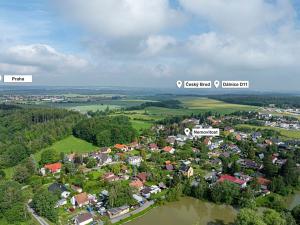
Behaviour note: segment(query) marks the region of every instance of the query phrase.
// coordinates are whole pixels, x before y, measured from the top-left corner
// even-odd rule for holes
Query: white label
[[[249,88],[249,81],[222,81],[222,88]]]
[[[25,83],[32,82],[32,75],[4,75],[4,82],[11,83]]]
[[[208,129],[201,128],[197,129],[193,129],[192,132],[192,136],[194,137],[209,136],[219,136],[220,134],[220,130],[217,128],[210,128]]]
[[[184,88],[211,88],[211,81],[184,81]]]

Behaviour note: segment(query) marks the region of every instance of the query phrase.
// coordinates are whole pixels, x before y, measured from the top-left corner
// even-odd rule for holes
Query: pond
[[[170,224],[175,225],[224,225],[231,224],[235,219],[237,212],[233,207],[225,205],[218,205],[211,203],[199,200],[192,198],[186,197],[177,202],[167,203],[167,204],[153,209],[145,215],[125,224],[128,225],[166,225]]]

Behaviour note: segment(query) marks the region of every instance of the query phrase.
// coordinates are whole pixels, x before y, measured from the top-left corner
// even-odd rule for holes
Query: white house
[[[130,158],[129,156],[127,160],[130,165],[136,166],[140,166],[140,165],[142,161],[142,157],[140,156],[131,156]]]

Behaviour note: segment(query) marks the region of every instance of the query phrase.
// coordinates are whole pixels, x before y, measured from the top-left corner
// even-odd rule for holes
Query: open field
[[[72,152],[76,152],[81,153],[90,152],[96,150],[98,147],[81,139],[77,138],[73,136],[70,136],[66,138],[53,144],[53,145],[34,154],[35,159],[38,161],[40,160],[41,154],[41,153],[47,149],[52,149],[59,153],[62,152],[67,154]]]
[[[243,128],[260,129],[265,129],[274,130],[279,132],[283,139],[300,139],[300,131],[294,130],[288,130],[280,128],[274,127],[263,126],[259,126],[244,124],[239,125],[235,126],[238,128],[240,127],[241,128],[245,127]]]
[[[194,109],[199,109],[215,111],[219,110],[221,114],[222,112],[227,113],[231,111],[244,110],[257,110],[258,107],[253,106],[236,104],[226,103],[222,101],[207,98],[201,97],[178,97],[177,100],[181,101],[184,106],[191,110]]]
[[[96,104],[94,105],[84,105],[72,107],[69,109],[73,110],[78,111],[82,113],[87,113],[89,111],[94,111],[94,112],[98,110],[101,111],[103,111],[107,109],[108,107],[111,110],[115,109],[119,109],[121,107],[117,105],[108,105]]]

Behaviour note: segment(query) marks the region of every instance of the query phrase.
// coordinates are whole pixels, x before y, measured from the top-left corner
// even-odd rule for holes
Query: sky
[[[71,86],[115,86],[173,88],[178,80],[249,80],[252,90],[269,91],[300,91],[300,0],[150,0],[0,0],[0,74],[33,74],[34,85]]]

